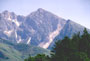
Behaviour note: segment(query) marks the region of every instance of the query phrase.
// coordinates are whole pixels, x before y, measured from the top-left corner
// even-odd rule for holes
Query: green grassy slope
[[[2,55],[0,59],[0,61],[22,61],[22,57],[21,59],[22,55],[19,51],[18,51],[9,45],[1,43],[0,44],[0,52]]]
[[[0,61],[22,61],[29,56],[34,56],[38,54],[45,54],[50,55],[50,51],[39,47],[27,45],[25,44],[14,44],[9,41],[2,39],[0,39]]]

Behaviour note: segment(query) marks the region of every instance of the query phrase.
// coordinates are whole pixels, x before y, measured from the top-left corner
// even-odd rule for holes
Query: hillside
[[[6,40],[2,39],[0,39],[0,61],[23,61],[26,57],[30,56],[34,56],[38,54],[44,54],[49,55],[50,53],[50,51],[39,47],[31,46],[24,44],[14,44]]]

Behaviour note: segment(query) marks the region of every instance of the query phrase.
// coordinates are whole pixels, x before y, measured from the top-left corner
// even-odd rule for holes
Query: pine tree
[[[90,34],[86,31],[88,30],[84,29],[83,33],[84,34],[80,36],[80,31],[78,34],[74,34],[72,38],[71,39],[67,37],[66,37],[62,40],[60,40],[56,42],[54,47],[53,50],[54,54],[52,54],[51,61],[90,61]]]
[[[55,43],[55,47],[53,48],[53,52],[56,54],[52,54],[52,56],[51,61],[66,61],[68,57],[67,56],[71,55],[69,53],[72,51],[69,47],[68,49],[70,40],[68,37],[65,37],[64,39],[60,41],[59,39],[59,41]]]
[[[84,32],[82,36],[81,35],[81,39],[79,43],[79,51],[81,52],[85,52],[89,55],[87,56],[90,57],[90,35],[86,29],[86,27],[83,32]]]
[[[27,59],[23,60],[26,61],[49,61],[50,58],[44,54],[37,54],[36,56],[32,57],[31,56]]]

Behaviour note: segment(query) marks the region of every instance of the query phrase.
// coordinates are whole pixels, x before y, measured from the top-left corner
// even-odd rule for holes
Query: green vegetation
[[[27,59],[24,60],[26,61],[49,61],[50,57],[49,59],[49,56],[47,56],[44,54],[37,54],[36,56],[32,57],[31,56]]]
[[[86,31],[88,30],[84,29],[83,35],[80,36],[80,33],[74,35],[71,39],[67,37],[66,36],[63,40],[56,42],[54,49],[53,47],[53,52],[55,52],[55,54],[52,54],[51,61],[90,61],[90,34]]]
[[[34,56],[38,54],[43,54],[50,55],[50,51],[39,47],[29,45],[25,44],[15,44],[7,40],[1,39],[0,37],[0,61],[24,61],[25,58],[29,57],[29,55]]]
[[[53,48],[51,55],[49,55],[50,53],[51,52],[42,48],[28,45],[24,44],[14,44],[6,40],[0,39],[0,61],[90,61],[90,35],[85,28],[82,35],[79,34],[81,33],[74,34],[72,38],[67,37],[67,36],[63,39],[62,40],[58,40],[55,44],[55,46]],[[30,58],[27,58],[28,57]],[[25,59],[26,58],[28,59]]]
[[[21,52],[22,52],[23,55],[30,56],[28,55],[34,56],[38,54],[43,54],[50,55],[50,51],[49,50],[38,47],[25,44],[18,44],[14,46],[15,49]]]
[[[14,48],[9,45],[1,43],[0,44],[0,61],[23,61],[22,57],[21,59],[22,54],[18,51],[14,49]]]
[[[60,40],[54,44],[56,45],[54,46],[52,51],[53,53],[52,52],[51,57],[48,57],[44,55],[45,56],[41,55],[38,55],[34,57],[31,57],[31,56],[27,59],[24,60],[27,61],[90,61],[90,34],[86,31],[88,30],[84,29],[83,34],[84,35],[80,35],[80,33],[76,34],[74,34],[72,38],[65,37],[63,40]]]

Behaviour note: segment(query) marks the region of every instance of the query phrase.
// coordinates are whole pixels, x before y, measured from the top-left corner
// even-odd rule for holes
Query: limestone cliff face
[[[0,14],[0,37],[5,39],[10,40],[15,43],[24,43],[33,45],[42,47],[43,48],[49,48],[47,47],[51,48],[53,45],[55,41],[55,39],[61,39],[65,36],[67,36],[71,37],[73,34],[78,32],[78,31],[82,32],[84,28],[84,27],[74,22],[67,20],[64,19],[53,14],[52,13],[45,10],[41,8],[37,9],[39,10],[33,12],[26,16],[18,15],[14,14],[16,13],[5,11],[1,13]]]

